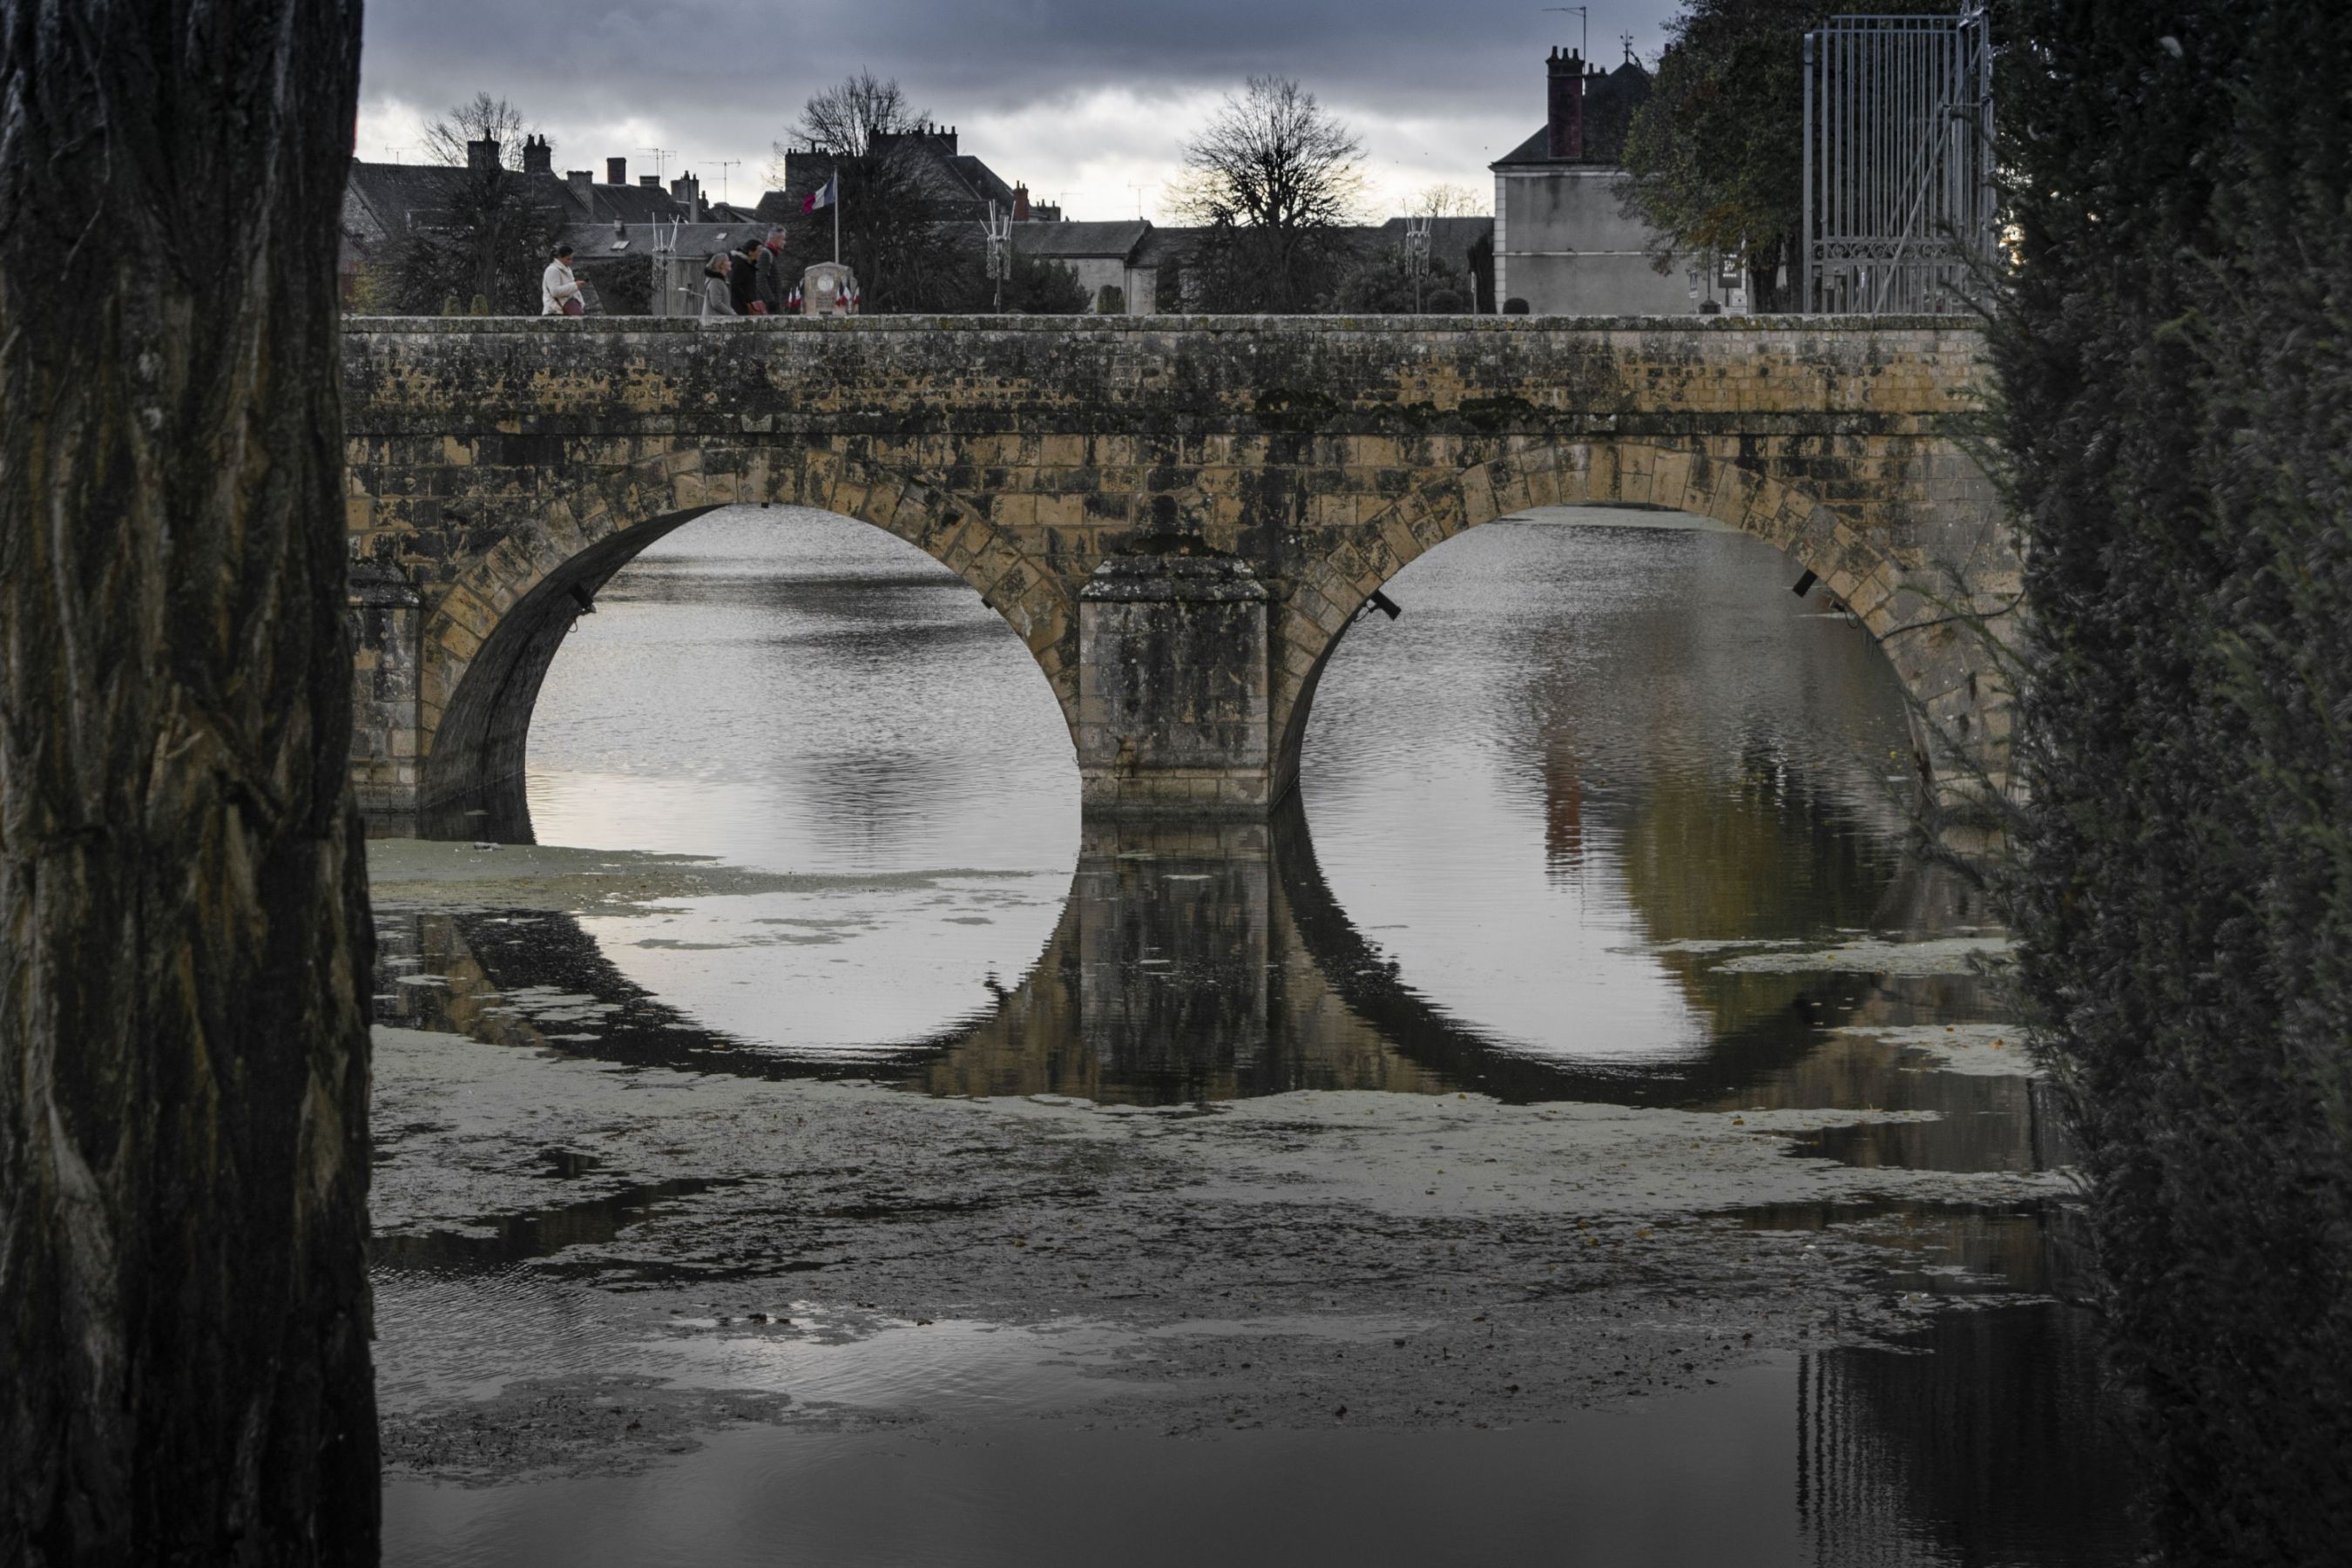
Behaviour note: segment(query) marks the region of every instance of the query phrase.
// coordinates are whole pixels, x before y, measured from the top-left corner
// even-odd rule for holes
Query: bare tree
[[[1360,141],[1294,79],[1253,75],[1240,95],[1230,95],[1208,126],[1182,150],[1189,174],[1177,189],[1176,206],[1190,221],[1203,225],[1228,223],[1276,232],[1297,232],[1345,223],[1353,216],[1363,188],[1358,163],[1364,154]]]
[[[379,1511],[366,1242],[369,1034],[359,997],[372,962],[362,840],[346,773],[353,679],[347,639],[337,247],[359,73],[360,0],[245,0],[198,26],[187,0],[8,6],[0,50],[0,1563],[373,1564]],[[169,265],[110,234],[183,237]]]
[[[925,117],[911,110],[897,80],[879,80],[868,70],[863,70],[812,96],[804,106],[803,119],[792,129],[792,135],[807,145],[849,158],[863,158],[876,150],[877,142],[915,128]]]
[[[425,127],[423,145],[434,162],[462,168],[469,164],[468,143],[488,139],[499,143],[501,162],[506,168],[521,169],[521,142],[531,129],[520,110],[506,100],[479,91],[471,101],[452,107],[445,117]]]
[[[1410,215],[1416,216],[1442,217],[1486,216],[1487,199],[1465,186],[1452,183],[1442,183],[1424,187],[1413,195],[1407,209]]]
[[[383,291],[394,309],[403,313],[432,314],[454,302],[461,310],[478,305],[494,314],[536,314],[540,305],[540,281],[562,214],[534,202],[528,182],[518,177],[528,122],[520,108],[482,91],[425,129],[425,146],[447,169],[439,178],[438,204],[411,216],[411,226],[390,249],[382,270]],[[467,144],[487,139],[499,144],[499,161],[485,168],[473,167]]]
[[[1308,310],[1326,301],[1345,257],[1336,231],[1352,217],[1362,197],[1361,142],[1294,79],[1254,75],[1183,150],[1188,174],[1175,190],[1174,206],[1187,220],[1210,230],[1192,257],[1185,287],[1211,308],[1280,311]]]

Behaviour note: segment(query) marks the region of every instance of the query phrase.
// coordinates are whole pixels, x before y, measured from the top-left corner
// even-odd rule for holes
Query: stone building
[[[646,313],[656,290],[650,258],[675,246],[677,254],[706,257],[762,226],[751,209],[707,200],[692,172],[667,182],[648,174],[630,183],[625,157],[607,157],[601,182],[593,170],[554,171],[551,143],[532,134],[523,143],[521,167],[501,173],[520,203],[537,210],[549,235],[575,246],[575,267],[614,313]],[[443,221],[460,183],[504,168],[500,143],[488,139],[467,142],[467,166],[351,162],[341,215],[341,261],[347,303],[354,300],[360,271],[413,232]]]
[[[1494,250],[1495,309],[1509,310],[1516,300],[1535,315],[1687,314],[1707,297],[1725,299],[1723,288],[1701,288],[1699,301],[1691,298],[1690,264],[1677,256],[1663,276],[1653,263],[1658,236],[1645,223],[1623,214],[1622,153],[1626,127],[1650,89],[1650,76],[1630,53],[1615,70],[1600,71],[1573,52],[1555,48],[1547,60],[1547,121],[1520,145],[1490,166],[1496,179]]]
[[[1148,219],[1094,222],[1040,221],[1033,217],[1013,224],[1011,242],[1023,255],[1061,265],[1076,278],[1097,312],[1105,308],[1105,289],[1117,289],[1113,313],[1149,314],[1157,310],[1158,265],[1146,258],[1147,246],[1154,231]],[[1026,207],[1025,200],[1014,208],[1017,216]]]
[[[1025,192],[1007,183],[979,157],[961,153],[957,128],[923,123],[903,132],[879,133],[875,138],[876,150],[894,149],[907,155],[908,164],[942,220],[983,222],[992,201],[1003,214],[1015,212],[1017,199],[1025,202]],[[803,199],[826,183],[835,174],[836,155],[824,148],[786,149],[782,208],[797,216]]]

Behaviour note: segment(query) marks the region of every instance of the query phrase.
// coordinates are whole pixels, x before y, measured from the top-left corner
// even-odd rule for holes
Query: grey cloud
[[[821,0],[788,7],[746,0],[646,0],[640,4],[523,5],[490,0],[384,0],[368,9],[362,91],[369,99],[395,98],[433,112],[481,89],[509,97],[550,126],[604,124],[641,115],[730,156],[764,157],[811,92],[861,67],[899,79],[918,106],[953,124],[1118,88],[1150,100],[1231,86],[1254,70],[1292,74],[1359,121],[1509,115],[1532,126],[1542,115],[1541,57],[1549,43],[1577,40],[1577,18],[1493,0],[1434,6],[1423,0],[1352,0],[1352,4],[1275,5],[1217,0],[1181,6],[1039,0],[973,6],[940,0]],[[1593,53],[1605,62],[1619,58],[1616,34],[1630,29],[1644,56],[1654,55],[1673,0],[1627,0],[1592,8]],[[633,150],[559,147],[559,163]],[[978,147],[982,156],[1018,163],[1022,149]],[[1186,127],[1172,122],[1150,128],[1172,146]]]

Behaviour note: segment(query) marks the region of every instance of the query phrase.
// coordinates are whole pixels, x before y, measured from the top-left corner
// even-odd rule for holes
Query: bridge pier
[[[1245,561],[1181,547],[1109,557],[1092,573],[1079,597],[1079,700],[1076,737],[1084,802],[1089,813],[1131,816],[1263,816],[1292,781],[1277,772],[1269,720],[1268,593]]]
[[[420,664],[425,608],[422,594],[396,566],[371,562],[353,563],[348,576],[347,619],[354,657],[353,729],[351,772],[361,811],[374,825],[404,826],[414,818],[422,784],[423,758],[420,752]]]

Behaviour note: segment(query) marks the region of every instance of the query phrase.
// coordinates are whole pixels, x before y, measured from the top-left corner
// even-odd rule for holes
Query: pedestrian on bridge
[[[733,316],[737,314],[732,300],[730,283],[730,255],[723,250],[712,255],[707,261],[701,315],[706,320],[715,316]]]
[[[575,280],[571,265],[574,247],[565,242],[557,247],[542,278],[542,314],[580,316],[585,312],[583,287]]]
[[[755,297],[764,307],[762,314],[780,316],[787,313],[791,284],[784,277],[784,249],[786,232],[782,225],[771,226],[758,251]]]
[[[747,316],[757,313],[753,308],[756,298],[756,260],[760,251],[759,241],[747,237],[730,254],[729,281],[730,302],[736,314]]]

